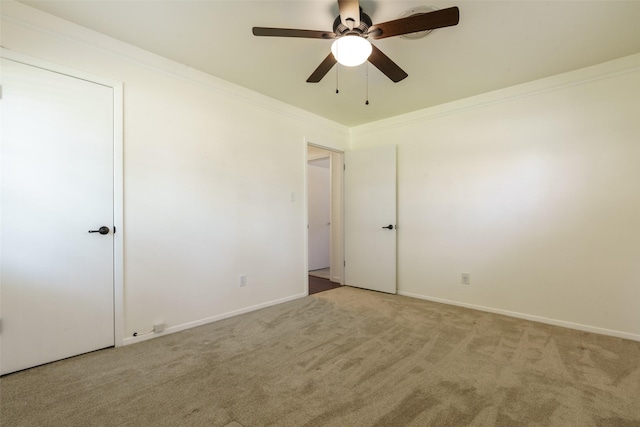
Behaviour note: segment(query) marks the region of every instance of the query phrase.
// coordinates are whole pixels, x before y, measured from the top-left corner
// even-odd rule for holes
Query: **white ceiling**
[[[373,66],[368,67],[368,89],[370,105],[366,105],[366,67],[339,68],[340,93],[336,95],[336,69],[331,70],[319,84],[305,83],[306,79],[329,53],[331,40],[258,37],[252,36],[252,26],[295,28],[331,31],[338,9],[336,0],[281,1],[157,0],[28,1],[24,3],[136,46],[346,125],[353,126],[432,106],[595,64],[640,52],[640,1],[493,1],[475,0],[449,1],[361,0],[361,6],[375,23],[396,19],[402,12],[422,4],[441,8],[456,6],[460,7],[460,22],[458,26],[435,30],[425,38],[412,40],[396,37],[374,41],[377,46],[409,74],[409,78],[394,84]]]

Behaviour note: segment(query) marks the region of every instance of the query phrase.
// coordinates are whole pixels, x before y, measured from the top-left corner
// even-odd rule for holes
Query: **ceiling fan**
[[[322,79],[337,62],[348,66],[359,65],[367,60],[394,82],[399,82],[409,75],[374,45],[366,39],[379,39],[445,27],[457,25],[459,21],[459,8],[453,7],[414,15],[374,25],[371,19],[360,7],[359,0],[338,0],[339,10],[339,15],[335,20],[333,26],[333,32],[297,29],[258,27],[253,27],[253,35],[258,36],[289,37],[324,39],[335,39],[331,52],[316,69],[306,81],[310,83],[319,83]],[[355,59],[350,52],[350,45],[360,45],[360,49],[364,49],[360,58]]]

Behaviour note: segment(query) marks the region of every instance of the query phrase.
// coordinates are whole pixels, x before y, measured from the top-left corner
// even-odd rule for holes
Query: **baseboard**
[[[497,314],[508,316],[541,323],[582,331],[637,341],[640,341],[640,335],[582,324],[565,321],[549,318],[522,313],[471,304],[450,300],[438,298],[402,291],[397,291],[399,295],[451,305]]]
[[[162,333],[153,333],[135,337],[128,337],[123,340],[123,345],[127,345],[137,343],[169,334],[178,332],[211,323],[217,321],[232,317],[264,308],[306,297],[307,293],[303,293],[255,305],[240,309],[210,317],[169,327],[167,327]]]

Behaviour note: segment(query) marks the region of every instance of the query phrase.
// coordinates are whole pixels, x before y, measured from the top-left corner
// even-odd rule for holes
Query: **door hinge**
[[[0,101],[2,98],[2,87],[0,84]]]
[[[346,164],[343,164],[343,170],[346,171]]]
[[[117,233],[116,232],[116,227],[114,224],[113,229],[113,234]]]
[[[343,266],[346,267],[346,261],[347,260],[343,261]]]

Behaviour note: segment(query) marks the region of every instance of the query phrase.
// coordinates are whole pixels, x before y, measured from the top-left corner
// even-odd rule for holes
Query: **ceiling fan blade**
[[[350,30],[359,26],[360,24],[360,11],[359,0],[338,0],[339,9],[340,17],[342,24],[349,28]],[[350,26],[349,21],[352,21]]]
[[[407,17],[375,25],[370,28],[369,33],[374,39],[378,39],[406,34],[457,25],[459,21],[459,10],[456,6],[451,8],[443,9]]]
[[[394,62],[377,48],[376,46],[372,45],[372,52],[368,59],[372,64],[378,68],[378,69],[395,83],[399,82],[409,75],[403,70]]]
[[[307,82],[312,83],[316,83],[320,82],[323,78],[337,62],[335,58],[331,52],[316,69],[312,74],[307,80]]]
[[[306,38],[331,39],[335,38],[335,34],[333,32],[309,30],[277,28],[257,27],[253,27],[252,31],[255,36],[289,37]]]

